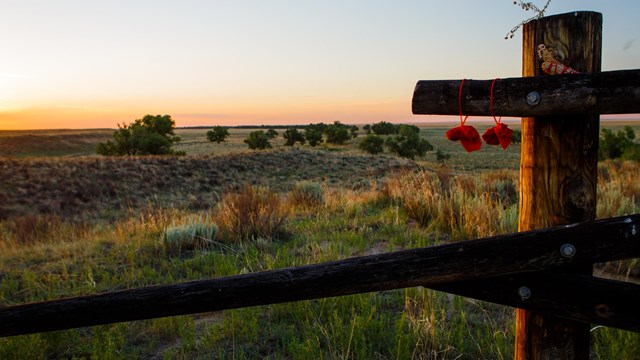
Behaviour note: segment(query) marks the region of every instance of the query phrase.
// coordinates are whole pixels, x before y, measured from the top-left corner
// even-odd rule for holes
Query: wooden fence
[[[640,215],[594,221],[599,114],[640,113],[640,70],[619,71],[600,73],[600,58],[602,17],[599,13],[577,12],[539,19],[525,24],[523,40],[523,78],[466,81],[464,91],[460,90],[460,80],[419,81],[415,89],[412,105],[415,114],[526,116],[522,121],[522,141],[519,233],[419,249],[415,249],[312,265],[177,284],[156,286],[0,308],[0,337],[135,320],[303,300],[417,286],[423,286],[519,308],[517,312],[516,359],[540,358],[589,359],[589,322],[640,332],[640,285],[592,277],[593,263],[640,257]],[[567,53],[564,60],[583,73],[566,75],[542,76],[536,53],[538,44],[550,41]]]
[[[566,318],[640,331],[640,313],[629,297],[640,297],[640,285],[577,275],[563,274],[562,270],[573,266],[640,257],[640,215],[629,216],[448,244],[361,257],[298,267],[167,285],[162,285],[0,308],[0,336],[9,336],[127,321],[238,308],[418,286],[422,286],[465,295],[474,292],[474,297],[506,305],[549,312]],[[540,276],[540,271],[550,272]]]

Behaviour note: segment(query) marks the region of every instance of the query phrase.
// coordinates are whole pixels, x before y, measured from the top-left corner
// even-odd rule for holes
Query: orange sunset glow
[[[520,73],[521,51],[520,34],[511,40],[504,40],[505,33],[528,15],[509,2],[481,2],[466,0],[454,2],[409,1],[398,4],[387,3],[299,2],[212,2],[156,3],[151,1],[91,4],[69,1],[35,4],[19,1],[2,5],[0,36],[4,56],[0,57],[0,130],[74,128],[115,128],[119,123],[130,122],[148,113],[172,115],[178,126],[195,126],[255,124],[302,124],[319,121],[357,123],[381,121],[406,122],[423,120],[410,114],[410,99],[415,82],[422,79],[518,77]],[[636,68],[640,59],[640,46],[635,42],[640,26],[633,17],[640,11],[640,3],[633,1],[581,1],[580,7],[603,13],[606,22],[603,43],[603,70]],[[550,9],[558,13],[575,9],[573,2],[556,2]]]

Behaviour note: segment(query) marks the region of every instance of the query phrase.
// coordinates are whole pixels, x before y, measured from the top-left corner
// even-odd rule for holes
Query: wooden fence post
[[[597,174],[597,148],[599,136],[599,115],[572,115],[528,118],[522,118],[522,145],[521,149],[519,227],[520,231],[595,219]],[[543,75],[538,57],[538,45],[543,44],[551,50],[557,60],[579,72],[601,72],[601,48],[602,14],[593,12],[572,12],[531,21],[523,26],[523,76]],[[515,359],[589,359],[589,324],[563,320],[552,316],[516,309],[516,336]],[[591,273],[591,268],[576,271]]]

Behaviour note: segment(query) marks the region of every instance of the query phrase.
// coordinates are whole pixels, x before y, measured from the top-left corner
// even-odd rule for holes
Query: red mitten
[[[500,145],[504,150],[511,144],[512,138],[513,130],[509,129],[507,125],[502,123],[498,123],[495,127],[490,128],[486,130],[482,137],[485,142],[489,145]]]
[[[482,136],[482,139],[489,145],[499,145],[500,143],[499,139],[495,131],[495,127],[491,127],[486,130]]]
[[[480,149],[482,143],[480,139],[480,135],[475,128],[471,126],[462,125],[451,129],[446,133],[447,138],[452,141],[460,141],[464,149],[468,152],[472,152]]]

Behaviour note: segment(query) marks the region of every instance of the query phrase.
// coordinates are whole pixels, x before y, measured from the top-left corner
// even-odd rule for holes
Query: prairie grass
[[[219,203],[214,217],[220,225],[222,238],[231,241],[254,241],[260,239],[272,240],[285,238],[288,236],[286,227],[289,215],[289,211],[279,195],[264,187],[258,187],[246,184],[236,192],[226,193]]]
[[[167,252],[173,254],[181,254],[188,251],[202,250],[217,243],[215,241],[219,226],[206,220],[204,215],[193,215],[178,223],[175,222],[165,228],[162,236],[164,243]]]
[[[68,220],[93,222],[121,220],[128,210],[140,211],[150,206],[158,208],[178,208],[184,210],[206,210],[213,207],[227,189],[236,189],[247,183],[257,186],[267,186],[277,192],[288,192],[298,181],[310,181],[338,187],[380,179],[388,172],[401,168],[415,168],[415,164],[407,160],[391,157],[374,157],[351,153],[338,153],[298,148],[288,148],[242,154],[188,156],[184,157],[162,157],[158,156],[111,158],[83,157],[77,158],[32,158],[22,159],[0,158],[0,173],[3,186],[0,186],[0,219],[39,214],[55,214]]]
[[[451,240],[464,240],[513,232],[517,232],[517,203],[513,196],[517,193],[516,173],[504,171],[498,173],[488,172],[473,176],[466,174],[452,175],[447,171],[438,171],[423,170],[419,172],[408,172],[391,178],[387,181],[385,192],[389,199],[402,205],[408,217],[438,234],[448,235]]]
[[[320,183],[304,180],[295,183],[293,188],[290,194],[290,201],[295,205],[301,207],[316,207],[322,205],[324,202],[324,192]]]
[[[608,160],[601,163],[598,168],[598,183],[597,218],[605,218],[640,213],[640,181],[638,181],[638,174],[640,174],[640,165],[637,161]]]
[[[174,283],[296,266],[516,231],[518,180],[514,167],[485,164],[472,172],[453,163],[426,168],[390,157],[353,155],[346,145],[335,152],[302,148],[217,156],[203,155],[183,158],[99,159],[0,159],[4,182],[22,195],[0,188],[2,203],[0,218],[0,306],[158,284]],[[513,309],[418,287],[405,289],[99,326],[0,339],[0,359],[35,358],[308,359],[505,359],[513,357],[514,319]],[[637,163],[609,161],[599,165],[599,218],[638,211]],[[593,358],[635,358],[638,353],[640,334],[599,327],[592,331]],[[601,265],[600,271],[634,280],[640,277],[637,259]],[[38,211],[39,207],[57,208],[63,196],[70,197],[65,211]],[[167,234],[174,232],[180,247],[167,246]],[[301,192],[318,201],[296,200],[296,183]],[[106,212],[96,215],[96,204],[101,204]],[[505,154],[510,165],[513,153]]]

